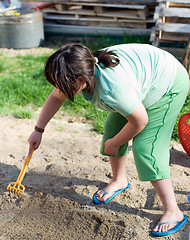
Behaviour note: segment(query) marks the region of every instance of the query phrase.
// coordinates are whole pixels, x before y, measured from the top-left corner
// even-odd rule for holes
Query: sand
[[[28,152],[28,145],[27,140],[36,123],[36,119],[18,119],[11,116],[0,116],[0,230],[0,240],[37,240],[41,239],[46,240],[116,240],[120,239],[133,240],[149,240],[157,238],[151,236],[151,230],[160,219],[162,212],[162,205],[155,191],[149,182],[140,182],[138,179],[130,142],[126,171],[131,186],[128,190],[117,196],[107,204],[97,206],[93,204],[92,199],[94,192],[103,187],[110,181],[112,175],[108,158],[100,155],[99,148],[102,136],[96,132],[90,124],[85,123],[85,119],[78,117],[73,118],[59,114],[59,116],[52,119],[46,128],[40,148],[34,152],[23,181],[26,190],[23,197],[11,194],[6,189],[8,184],[17,179]],[[176,142],[171,142],[170,148],[171,156],[170,166],[174,189],[179,207],[185,214],[189,215],[190,205],[187,200],[187,196],[190,190],[190,158],[184,151],[181,145]],[[38,48],[27,50],[13,50],[1,49],[2,53],[10,56],[23,55],[30,53],[39,54],[46,52],[51,53],[53,49]],[[189,236],[190,224],[188,223],[177,233],[168,237],[163,237],[158,239],[187,240]]]
[[[111,170],[108,158],[99,154],[99,147],[102,136],[96,133],[91,125],[84,123],[84,119],[77,117],[70,120],[70,116],[63,116],[52,119],[46,128],[40,148],[34,153],[23,181],[26,190],[23,197],[8,193],[5,189],[9,183],[16,180],[22,167],[28,151],[28,146],[27,139],[35,124],[36,119],[17,119],[11,116],[0,116],[0,123],[1,134],[0,141],[0,214],[0,240],[19,239],[29,239],[33,240],[38,239],[52,240],[57,239],[88,240],[92,239],[101,240],[110,239],[145,240],[156,239],[151,234],[151,230],[161,216],[162,210],[162,206],[157,195],[149,182],[140,182],[138,179],[130,143],[126,171],[131,188],[114,198],[110,203],[98,206],[93,204],[92,197],[95,191],[104,186],[110,181],[111,175]],[[190,158],[183,150],[180,144],[171,141],[171,162],[170,164],[173,183],[178,203],[181,209],[185,214],[189,215],[190,205],[187,201],[187,196],[190,189]],[[162,239],[176,239],[184,240],[188,239],[190,226],[188,222],[182,230],[172,236],[159,238]]]

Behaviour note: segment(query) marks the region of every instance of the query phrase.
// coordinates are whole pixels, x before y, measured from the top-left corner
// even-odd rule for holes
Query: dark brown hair
[[[85,46],[79,43],[69,43],[62,47],[48,58],[45,67],[44,73],[47,80],[54,86],[59,89],[72,101],[74,101],[74,96],[77,90],[76,81],[79,76],[83,77],[87,85],[87,90],[90,94],[94,91],[95,81],[94,73],[94,69],[96,61],[94,57],[98,57],[98,63],[102,63],[101,67],[112,67],[116,66],[119,62],[116,54],[111,51],[104,50],[95,52],[96,53],[91,53],[89,49]]]

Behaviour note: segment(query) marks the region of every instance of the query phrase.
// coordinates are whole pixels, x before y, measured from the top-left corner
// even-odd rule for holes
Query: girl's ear
[[[79,76],[76,81],[76,83],[78,90],[77,92],[79,92],[85,88],[86,88],[87,85],[85,80],[84,77],[80,76]]]
[[[86,83],[85,79],[83,78],[85,77],[79,76],[77,79],[78,83],[82,84],[82,85]]]

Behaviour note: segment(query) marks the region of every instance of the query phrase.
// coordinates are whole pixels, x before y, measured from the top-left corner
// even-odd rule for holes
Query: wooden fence
[[[122,35],[125,33],[140,35],[150,34],[152,28],[155,24],[155,20],[153,18],[156,4],[156,0],[122,0],[118,1],[114,0],[72,0],[68,1],[60,0],[52,0],[55,4],[53,7],[44,9],[42,10],[44,19],[44,26],[46,32],[78,34],[97,35],[101,34],[106,35]],[[23,2],[27,2],[27,0],[22,0]],[[46,0],[42,0],[42,1],[46,2]]]
[[[159,4],[155,9],[154,19],[156,20],[156,23],[152,30],[150,40],[153,45],[160,47],[164,43],[172,43],[185,44],[186,48],[182,47],[182,51],[183,65],[187,68],[189,73],[190,73],[189,55],[190,41],[190,0],[157,0]],[[167,50],[171,50],[167,48]]]

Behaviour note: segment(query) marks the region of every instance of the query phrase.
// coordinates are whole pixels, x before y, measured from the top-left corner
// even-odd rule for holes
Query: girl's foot
[[[179,209],[176,209],[176,211],[165,211],[161,219],[160,218],[160,223],[168,222],[173,221],[181,222],[182,221],[184,217],[182,213]],[[153,232],[166,232],[171,229],[175,227],[176,224],[172,223],[167,223],[169,224],[163,224],[159,226],[157,223],[156,227],[153,230]]]
[[[127,180],[121,182],[115,181],[117,180],[112,180],[105,189],[105,192],[109,194],[106,194],[104,196],[102,190],[99,190],[96,194],[96,196],[98,200],[103,202],[104,201],[105,201],[113,195],[113,192],[124,188],[128,186],[128,184]]]

